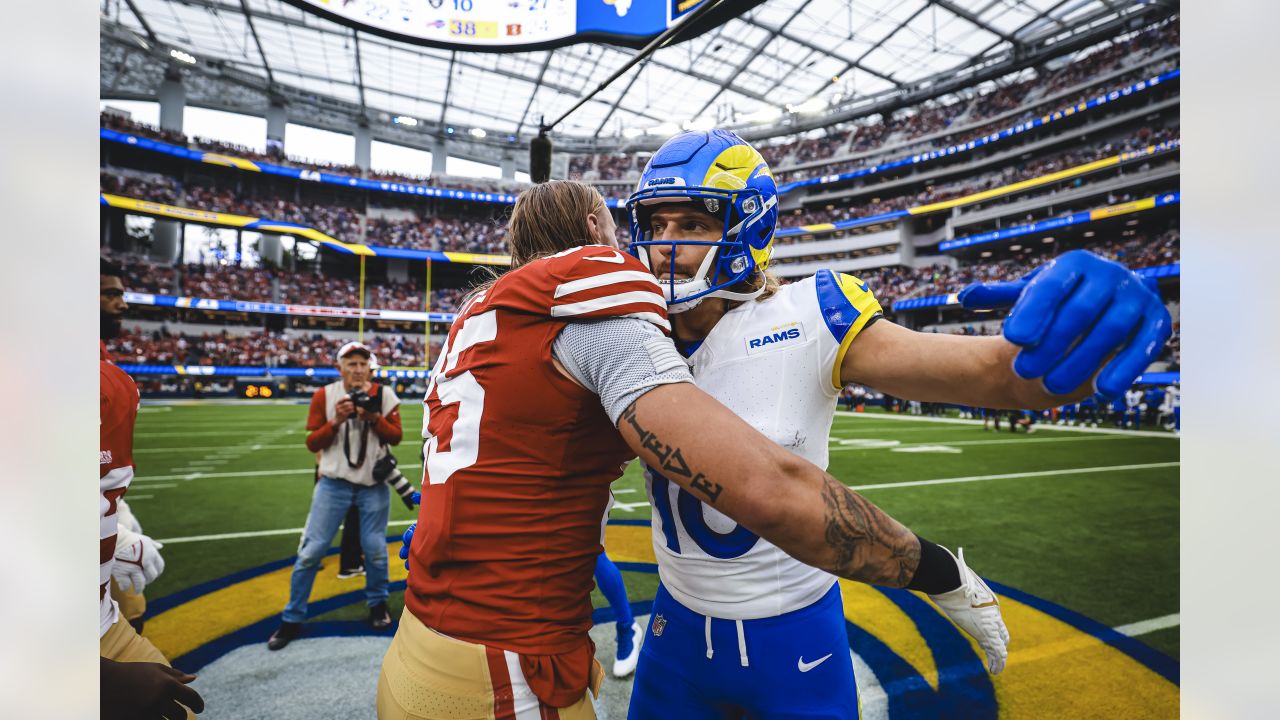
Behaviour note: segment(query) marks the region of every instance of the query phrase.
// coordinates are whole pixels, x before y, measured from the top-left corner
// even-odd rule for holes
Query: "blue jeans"
[[[366,582],[366,602],[370,607],[386,601],[388,596],[388,556],[386,534],[390,503],[389,489],[383,484],[371,486],[355,485],[341,480],[322,476],[315,485],[312,502],[301,544],[291,577],[290,599],[283,612],[283,620],[287,622],[302,622],[306,619],[308,602],[316,573],[352,503],[359,511],[361,545],[365,558]]]

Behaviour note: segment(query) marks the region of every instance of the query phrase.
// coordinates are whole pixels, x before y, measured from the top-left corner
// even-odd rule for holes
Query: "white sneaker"
[[[620,657],[615,660],[612,669],[612,673],[615,678],[624,678],[632,674],[637,667],[640,650],[645,631],[643,626],[638,622],[634,622],[632,629],[633,646],[630,654],[625,657]]]

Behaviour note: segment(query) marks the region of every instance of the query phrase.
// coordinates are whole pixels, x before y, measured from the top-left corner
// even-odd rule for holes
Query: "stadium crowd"
[[[516,193],[529,184],[512,181],[443,175],[423,176],[372,169],[363,172],[358,166],[264,153],[249,147],[219,140],[194,136],[189,138],[182,133],[166,130],[134,120],[116,112],[104,111],[100,113],[100,127],[116,131],[159,140],[179,146],[271,164],[382,181],[493,193]]]
[[[1070,249],[1057,244],[1036,243],[1025,247],[1023,256],[995,261],[966,264],[955,268],[940,264],[914,268],[891,266],[858,271],[857,276],[871,287],[884,307],[889,308],[895,300],[957,292],[973,282],[995,282],[1012,280],[1023,276],[1047,258]],[[1153,236],[1134,236],[1088,244],[1087,249],[1136,269],[1180,262],[1179,247],[1180,234],[1176,228]],[[810,262],[818,260],[843,258],[843,254],[835,254],[780,260],[779,264],[798,261]]]
[[[102,192],[199,209],[268,218],[310,226],[343,241],[390,247],[501,254],[507,250],[502,224],[496,217],[480,218],[449,214],[395,220],[378,218],[367,219],[356,209],[336,204],[298,204],[279,197],[264,199],[190,183],[184,184],[168,176],[121,171],[109,168],[99,172]],[[922,190],[854,205],[809,210],[784,216],[784,226],[838,222],[906,209],[913,206],[938,202],[1036,177],[1130,150],[1179,139],[1179,128],[1142,128],[1130,137],[1069,150],[946,183],[927,186]],[[621,243],[626,241],[626,230],[620,226],[618,236]],[[1076,178],[1072,187],[1082,186],[1086,179]],[[796,242],[798,238],[794,236],[779,241]]]
[[[305,271],[293,272],[279,269],[253,268],[230,265],[210,265],[188,264],[172,268],[137,256],[125,255],[114,259],[123,266],[132,291],[167,295],[178,294],[191,297],[334,307],[358,307],[359,285],[354,279],[315,274]],[[368,296],[367,308],[384,310],[422,311],[424,307],[423,291],[416,281],[400,282],[369,277],[366,281]],[[465,292],[463,288],[437,288],[432,291],[431,312],[455,312]],[[104,258],[112,254],[104,252]]]
[[[424,311],[423,290],[414,283],[389,283],[385,285],[372,286],[369,306],[378,309],[413,311]],[[431,312],[455,312],[466,292],[464,289],[447,288],[432,290]]]
[[[828,161],[812,160],[793,169],[780,171],[777,175],[778,182],[782,183],[848,172],[880,163],[892,161],[959,145],[1009,128],[1026,119],[1042,116],[1097,96],[1098,92],[1082,92],[1078,99],[1062,100],[1026,109],[1017,120],[1005,118],[972,129],[941,137],[925,134],[918,143],[893,143],[881,152],[869,153],[856,153],[843,159],[834,158]],[[1052,125],[1034,133],[1026,133],[1002,139],[999,143],[983,150],[987,153],[1005,152],[1070,131],[1070,126]],[[1110,106],[1092,111],[1092,122],[1101,122],[1107,118],[1133,111],[1133,106],[1119,107]],[[1148,104],[1152,105],[1178,95],[1178,87],[1172,87],[1151,92],[1143,96]],[[1149,71],[1123,76],[1108,84],[1123,88],[1150,75],[1158,69],[1153,68]]]
[[[906,193],[890,198],[881,198],[862,204],[809,210],[788,214],[780,224],[785,227],[845,221],[953,199],[1049,174],[1121,153],[1135,150],[1155,144],[1179,141],[1180,128],[1151,129],[1145,126],[1131,137],[1089,146],[1073,148],[1025,162],[1006,166],[980,174],[968,175],[952,182],[930,185],[916,193]],[[1011,197],[987,201],[986,206],[1022,199],[1023,194]],[[1090,182],[1090,178],[1078,177],[1073,180],[1070,187],[1082,187]],[[1040,189],[1028,192],[1052,194],[1057,191]],[[797,242],[799,238],[793,235],[786,242]]]
[[[325,336],[321,334],[295,331],[262,331],[241,335],[232,334],[226,330],[206,332],[198,335],[177,333],[162,328],[150,332],[124,331],[108,345],[109,352],[121,363],[176,365],[279,367],[329,367],[333,365],[335,353],[351,338]],[[374,335],[365,337],[364,343],[376,354],[381,365],[392,367],[427,367],[423,338],[402,335],[386,336]],[[432,343],[433,358],[439,349],[439,343]]]
[[[1145,76],[1162,72],[1176,65],[1167,62],[1122,75],[1103,84],[1086,84],[1092,79],[1123,66],[1135,67],[1158,52],[1179,47],[1179,24],[1176,20],[1092,53],[1046,74],[995,87],[986,92],[957,100],[929,102],[916,107],[910,114],[904,113],[833,132],[823,137],[803,139],[767,148],[766,158],[785,173],[790,166],[846,155],[870,152],[890,143],[897,152],[907,152],[900,146],[918,138],[943,132],[949,127],[962,123],[971,127],[960,134],[946,138],[948,144],[964,142],[1127,85]],[[1080,84],[1085,86],[1073,95],[1039,104],[1034,102]],[[849,168],[837,164],[822,166],[820,174],[842,172]],[[1025,109],[1014,117],[998,117],[1021,107]],[[996,117],[992,124],[972,125]]]
[[[1179,47],[1180,24],[1177,19],[1094,51],[1079,59],[1034,77],[1019,80],[957,99],[953,97],[916,106],[913,110],[843,128],[831,129],[822,135],[759,148],[782,182],[811,174],[822,175],[845,172],[868,162],[868,158],[831,163],[805,172],[792,172],[792,166],[883,149],[906,155],[914,151],[902,146],[961,124],[969,128],[945,139],[945,145],[965,142],[1040,115],[1066,107],[1176,67],[1176,59],[1137,69],[1155,54]],[[570,162],[570,178],[609,181],[625,180],[640,172],[644,164],[631,154],[574,155]],[[1090,83],[1092,79],[1123,67],[1136,68],[1102,84]],[[1078,92],[1038,104],[1034,101],[1080,85]],[[1024,109],[1013,117],[1001,117],[1020,108]]]

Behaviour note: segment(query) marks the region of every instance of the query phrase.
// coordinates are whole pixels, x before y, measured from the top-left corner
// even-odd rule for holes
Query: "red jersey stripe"
[[[514,699],[504,651],[490,646],[485,646],[486,658],[493,688],[494,708],[494,720],[515,720]]]

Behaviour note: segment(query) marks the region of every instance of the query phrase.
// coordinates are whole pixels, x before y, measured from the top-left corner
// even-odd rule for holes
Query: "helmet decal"
[[[631,227],[631,252],[652,269],[648,256],[652,246],[666,247],[673,256],[681,245],[711,246],[695,277],[676,281],[673,266],[670,277],[659,277],[673,314],[695,307],[705,296],[744,300],[758,296],[761,290],[743,291],[742,284],[764,271],[771,257],[773,233],[777,223],[778,190],[766,161],[757,150],[730,130],[688,131],[671,138],[653,154],[626,206]],[[694,202],[693,208],[706,211],[724,223],[719,241],[668,238],[654,240],[649,217],[660,204]]]

